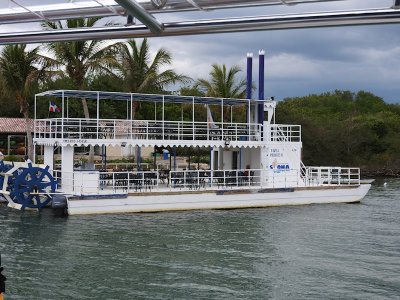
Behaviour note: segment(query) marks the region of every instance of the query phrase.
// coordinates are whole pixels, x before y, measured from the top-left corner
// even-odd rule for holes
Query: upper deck
[[[81,91],[57,90],[36,94],[35,102],[34,140],[36,144],[48,145],[55,144],[88,145],[128,145],[151,146],[155,145],[212,146],[258,147],[270,141],[301,142],[301,128],[297,125],[281,125],[266,123],[260,124],[254,121],[259,103],[272,102],[268,100],[259,101],[246,99],[195,97],[166,95]],[[97,108],[96,118],[78,118],[69,116],[68,102],[81,98],[96,100]],[[126,101],[127,119],[111,119],[101,118],[100,105],[102,101]],[[59,105],[61,110],[56,118],[37,118],[38,97],[44,97],[49,100],[49,96]],[[134,101],[149,102],[154,102],[154,120],[135,120],[130,117]],[[181,120],[169,120],[164,108],[170,104],[181,104]],[[233,119],[232,109],[237,106],[245,106],[246,117],[240,116],[248,122],[239,122]],[[218,119],[225,121],[215,122],[208,107],[212,105],[218,114]],[[192,121],[184,120],[183,115],[184,109],[191,109]],[[207,106],[207,115],[206,120],[200,120],[204,113],[204,106]],[[157,106],[161,107],[161,118],[157,119]],[[215,109],[215,105],[220,107]]]

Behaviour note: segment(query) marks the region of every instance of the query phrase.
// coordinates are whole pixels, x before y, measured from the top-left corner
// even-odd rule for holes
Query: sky
[[[163,46],[172,53],[173,61],[172,67],[178,72],[195,78],[208,78],[212,63],[225,64],[229,67],[237,65],[244,71],[238,76],[243,80],[246,76],[246,55],[249,51],[254,54],[253,67],[253,82],[258,83],[258,51],[262,49],[266,51],[265,60],[265,97],[273,96],[278,100],[286,98],[331,92],[335,90],[366,91],[376,94],[389,103],[400,103],[400,84],[399,80],[400,60],[400,24],[388,25],[360,26],[249,32],[169,37],[156,37],[148,39],[153,53]],[[181,20],[219,18],[228,17],[295,13],[302,12],[344,10],[371,8],[390,8],[393,4],[393,0],[347,0],[324,3],[305,4],[293,6],[271,6],[201,12],[162,14],[154,15],[163,22]],[[25,24],[16,25],[0,25],[0,32],[32,30],[39,25]],[[41,0],[43,1],[24,1],[30,5],[60,2],[64,1]],[[8,8],[8,0],[0,2],[0,8]],[[122,22],[125,20],[116,18],[114,20]]]

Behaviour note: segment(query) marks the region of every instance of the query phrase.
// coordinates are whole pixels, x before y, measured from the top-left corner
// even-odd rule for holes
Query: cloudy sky
[[[163,46],[172,52],[175,70],[195,78],[207,78],[213,63],[224,64],[228,66],[239,65],[244,72],[240,75],[245,79],[246,57],[247,52],[254,52],[253,78],[257,82],[258,51],[263,48],[266,52],[265,95],[281,99],[287,97],[300,96],[337,90],[369,91],[381,97],[390,104],[400,102],[400,84],[399,80],[400,60],[400,25],[388,25],[363,26],[250,32],[158,38],[150,38],[150,46],[154,52]],[[371,8],[387,8],[393,5],[393,0],[348,0],[325,3],[306,4],[288,7],[284,6],[223,10],[211,12],[198,12],[154,15],[162,21],[197,19],[207,19],[217,17],[252,16],[274,14]],[[7,26],[2,24],[0,32],[12,31],[31,30],[32,25]],[[25,1],[25,3],[33,4],[64,2],[63,1]],[[0,8],[8,8],[8,0],[0,2]]]

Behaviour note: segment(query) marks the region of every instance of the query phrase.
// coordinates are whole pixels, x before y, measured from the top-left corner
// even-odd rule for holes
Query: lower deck
[[[192,191],[197,193],[218,190],[230,190],[292,188],[327,186],[351,186],[360,184],[360,174],[358,168],[340,168],[306,167],[302,169],[263,170],[259,169],[225,170],[184,170],[174,171],[166,170],[144,171],[114,171],[88,170],[80,170],[72,172],[54,172],[59,181],[58,191],[72,195],[94,195],[160,193],[188,192]]]

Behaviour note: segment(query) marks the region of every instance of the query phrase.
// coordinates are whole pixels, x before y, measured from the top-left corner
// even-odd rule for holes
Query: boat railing
[[[245,169],[240,170],[195,170],[175,171],[171,171],[169,175],[169,189],[186,189],[193,190],[204,189],[227,188],[261,186],[261,170]]]
[[[269,126],[271,131],[270,137],[270,141],[277,142],[301,142],[301,125],[291,125],[277,124],[273,124]]]
[[[262,128],[262,124],[252,123],[239,123],[215,122],[211,125],[207,122],[167,121],[136,120],[96,119],[71,119],[55,118],[53,119],[37,119],[34,123],[34,138],[41,138],[64,139],[77,139],[81,140],[94,139],[111,139],[178,140],[210,140],[251,141],[260,140]]]
[[[306,179],[307,185],[311,186],[316,185],[359,185],[361,181],[360,176],[360,168],[327,167],[319,167],[308,166],[306,169]]]
[[[166,181],[167,177],[156,171],[142,171],[138,172],[128,171],[114,171],[84,170],[77,170],[73,172],[54,171],[55,177],[60,183],[59,187],[63,192],[67,192],[76,195],[104,194],[139,192],[150,192],[159,188],[159,185]]]
[[[95,163],[93,167],[97,170],[101,170],[105,169],[110,170],[132,170],[140,168],[138,163],[122,162],[107,162],[106,164],[102,163]],[[153,169],[154,164],[152,163],[140,163],[140,167],[142,171],[147,171],[151,169]],[[162,165],[158,164],[157,163],[156,168],[157,170],[162,168]]]
[[[306,177],[301,176],[302,169],[294,169],[277,171],[256,169],[224,170],[181,170],[171,171],[167,169],[155,171],[124,171],[78,170],[71,172],[54,171],[55,177],[58,181],[60,190],[64,192],[79,195],[83,194],[128,193],[175,190],[207,190],[259,188],[288,188],[322,186],[360,185],[360,170],[356,168],[326,167],[306,167]]]
[[[136,163],[122,162],[107,162],[106,164],[102,163],[95,163],[93,167],[97,170],[108,170],[112,171],[112,170],[116,171],[120,170],[127,170],[146,171],[155,170],[159,171],[168,169],[169,165],[164,164],[166,163],[158,163],[157,161],[156,166],[154,170],[154,163],[145,163],[141,162],[140,164]],[[183,169],[187,168],[188,164],[186,163],[176,163],[175,165],[177,169]],[[190,165],[194,165],[197,163],[193,163]]]

